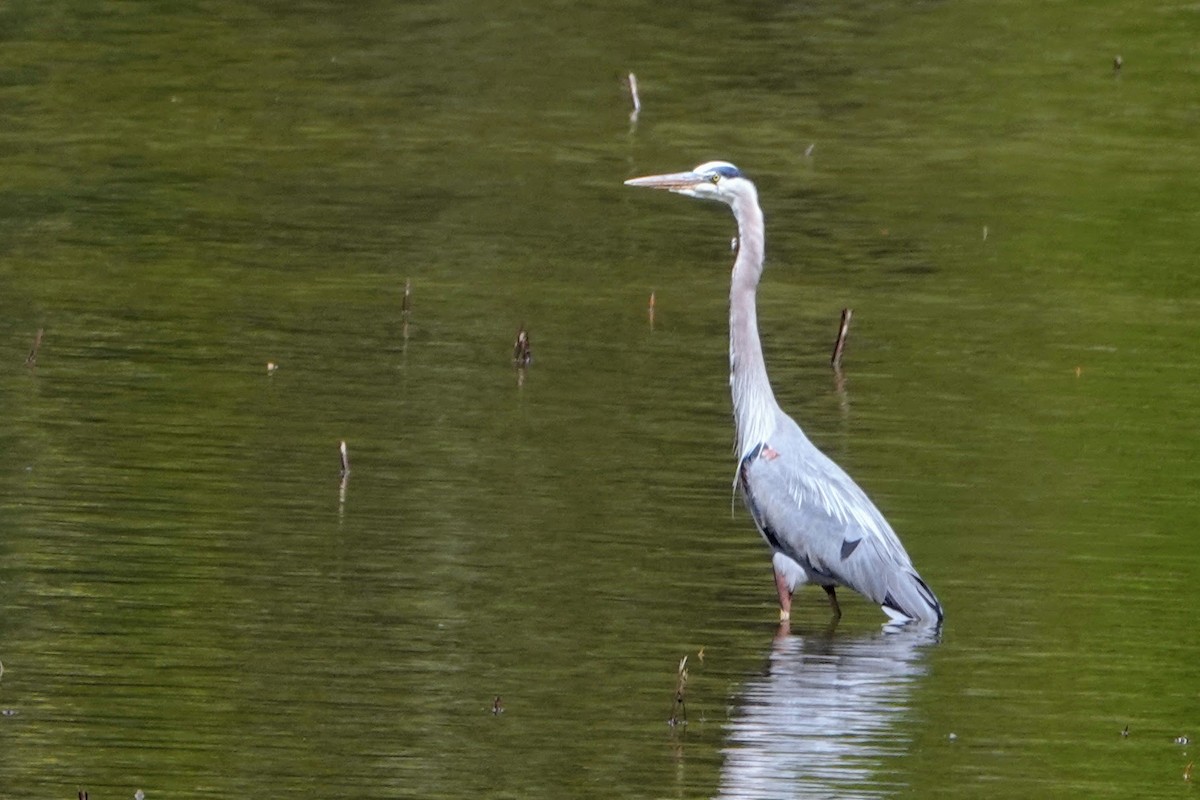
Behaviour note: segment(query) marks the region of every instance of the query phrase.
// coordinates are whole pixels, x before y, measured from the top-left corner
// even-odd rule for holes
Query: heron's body
[[[764,224],[755,186],[728,162],[707,162],[689,172],[632,179],[627,184],[666,189],[689,196],[719,200],[729,204],[738,223],[738,252],[732,273],[730,297],[730,382],[737,433],[738,483],[755,524],[771,549],[782,618],[789,618],[792,592],[805,582],[820,585],[828,592],[835,614],[840,614],[834,588],[845,585],[880,605],[893,619],[939,624],[944,614],[935,594],[920,577],[896,534],[869,498],[839,466],[820,451],[776,402],[766,371],[756,318],[756,290],[763,268]]]

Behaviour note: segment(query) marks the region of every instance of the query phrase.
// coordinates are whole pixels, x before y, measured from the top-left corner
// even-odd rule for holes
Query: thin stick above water
[[[527,331],[523,323],[519,327],[513,349],[513,364],[519,368],[527,367],[532,362],[532,351],[530,339]]]
[[[338,513],[339,525],[341,522],[344,514],[347,489],[350,472],[350,465],[348,457],[348,449],[345,441],[341,440],[339,448],[341,464],[340,471],[340,477],[338,498],[339,502],[338,509]]]
[[[687,724],[685,693],[689,675],[687,667],[688,656],[684,656],[678,664],[677,681],[672,705],[672,709],[668,724],[673,727]]]
[[[44,332],[44,328],[39,328],[36,335],[31,349],[25,361],[27,367],[35,367]]]
[[[831,358],[831,365],[833,369],[840,370],[843,355],[852,315],[852,309],[848,308],[844,308],[841,313],[841,318],[837,337]]]
[[[636,122],[641,108],[640,98],[638,92],[636,75],[631,72],[628,75],[628,83],[631,95],[633,105],[633,109],[630,114],[630,122]]]

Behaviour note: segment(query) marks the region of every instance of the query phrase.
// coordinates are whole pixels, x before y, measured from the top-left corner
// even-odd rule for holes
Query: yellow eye
[[[713,174],[709,179],[714,185],[719,183],[722,177],[718,174]]]

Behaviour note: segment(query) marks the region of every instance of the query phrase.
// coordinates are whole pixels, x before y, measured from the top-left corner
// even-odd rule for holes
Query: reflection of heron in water
[[[747,682],[729,721],[718,797],[741,800],[796,797],[876,798],[891,795],[899,787],[883,778],[885,760],[906,753],[910,743],[903,723],[915,683],[925,672],[922,648],[936,640],[934,634],[920,629],[855,637],[823,635],[781,636],[775,640],[764,676]]]
[[[738,224],[737,253],[732,272],[730,299],[730,381],[736,427],[739,466],[737,480],[756,526],[771,548],[782,621],[789,618],[793,591],[804,582],[820,585],[828,595],[834,615],[841,616],[835,587],[847,586],[880,605],[893,621],[940,625],[944,612],[935,594],[917,572],[897,535],[865,493],[839,466],[814,446],[797,424],[776,402],[767,374],[757,325],[756,291],[763,268],[765,228],[755,186],[734,165],[720,160],[701,164],[689,172],[649,176],[625,181],[630,185],[661,189],[692,197],[728,203]]]

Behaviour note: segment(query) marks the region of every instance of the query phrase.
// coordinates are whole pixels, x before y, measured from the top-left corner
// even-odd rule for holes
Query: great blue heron
[[[879,604],[893,621],[940,624],[944,612],[934,593],[917,572],[893,529],[864,492],[838,465],[820,451],[776,402],[767,374],[757,325],[756,292],[763,267],[765,230],[755,186],[731,163],[711,160],[687,172],[642,177],[626,181],[627,185],[663,189],[691,197],[722,201],[730,206],[738,225],[737,254],[732,272],[730,296],[730,382],[736,428],[738,466],[737,481],[754,522],[771,549],[781,620],[789,619],[793,592],[802,583],[814,583],[826,590],[835,617],[842,616],[835,592],[837,586],[847,586]]]

